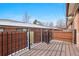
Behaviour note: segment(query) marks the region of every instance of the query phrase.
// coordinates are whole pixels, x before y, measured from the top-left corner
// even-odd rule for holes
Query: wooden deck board
[[[47,45],[47,49],[45,48],[44,52],[39,56],[45,56],[45,55],[50,48],[50,45]]]
[[[33,55],[33,54],[38,52],[39,50],[32,49],[32,51],[26,55],[29,56]],[[42,45],[36,46],[36,48],[40,48],[44,45],[40,44]]]
[[[52,54],[50,55],[55,56],[56,56],[56,54],[58,50],[60,43],[61,42],[57,43],[57,44]]]
[[[28,54],[33,52],[33,49],[29,49],[31,50],[27,51],[21,55],[26,56]],[[41,43],[39,47],[38,45],[36,46],[35,47],[35,48],[38,47],[36,48],[40,47],[42,45]]]
[[[79,50],[78,49],[79,47],[76,47],[76,45],[72,44],[73,50],[74,50],[75,56],[79,56]]]
[[[79,56],[79,47],[78,47],[74,44],[72,44],[68,42],[64,42],[52,41],[53,42],[49,44],[43,43],[39,44],[39,45],[32,48],[28,51],[22,54],[21,56]]]
[[[57,42],[54,47],[53,46],[52,51],[50,55],[51,56],[57,45]]]
[[[61,42],[57,51],[56,56],[60,56],[61,54],[63,44]]]
[[[32,56],[34,56],[38,55],[39,52],[40,53],[42,48],[42,50],[46,47],[48,46],[44,45],[46,46],[42,45],[44,46],[39,47],[39,50],[37,47],[36,52],[36,53],[33,53]]]
[[[35,56],[40,56],[46,51],[42,50]],[[51,47],[52,49],[52,44]],[[54,43],[53,44],[54,46]],[[44,47],[45,49],[45,46]],[[47,52],[47,54],[48,54],[48,53]]]
[[[42,50],[48,46],[44,46],[43,49],[35,56],[41,56],[45,51],[46,50]]]
[[[66,44],[66,56],[70,56],[69,44]]]
[[[64,42],[63,45],[61,48],[62,48],[61,55],[61,56],[65,56],[66,54],[66,46]]]
[[[75,55],[74,50],[71,44],[69,45],[70,51],[70,55],[73,56]]]
[[[52,54],[52,50],[53,52],[55,45],[56,47],[56,42],[53,42],[52,46],[48,53],[47,52],[46,56],[50,56]]]

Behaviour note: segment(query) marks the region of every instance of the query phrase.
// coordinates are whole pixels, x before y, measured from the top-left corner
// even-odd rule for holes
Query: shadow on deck
[[[79,56],[79,47],[78,47],[74,44],[68,42],[58,41],[51,41],[50,44],[42,43],[34,44],[36,45],[29,50],[25,49],[26,50],[19,52],[21,53],[16,54],[17,57],[17,55],[22,56]]]

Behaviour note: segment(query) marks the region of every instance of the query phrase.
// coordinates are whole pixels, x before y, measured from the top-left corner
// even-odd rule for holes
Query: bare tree
[[[29,17],[28,13],[25,13],[24,15],[23,22],[28,23],[29,23],[30,15]]]
[[[56,23],[56,28],[65,28],[66,26],[66,21],[64,20],[58,20]]]
[[[50,22],[49,25],[49,27],[53,27],[53,22]]]

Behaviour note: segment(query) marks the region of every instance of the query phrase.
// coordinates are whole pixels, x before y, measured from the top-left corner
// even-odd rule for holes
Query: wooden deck
[[[20,55],[21,56],[79,56],[79,47],[78,47],[74,44],[73,44],[66,42],[52,41],[50,44],[42,43],[32,48],[28,51],[27,51]]]

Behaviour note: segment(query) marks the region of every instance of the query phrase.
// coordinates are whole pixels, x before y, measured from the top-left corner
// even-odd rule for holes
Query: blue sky
[[[31,22],[36,19],[43,22],[56,22],[58,20],[62,19],[63,21],[63,17],[64,18],[66,14],[66,10],[65,3],[24,3],[26,4],[22,3],[24,4],[20,3],[14,4],[16,3],[12,4],[13,3],[9,4],[8,3],[6,4],[0,4],[0,18],[2,19],[6,18],[4,19],[10,19],[15,20],[22,21],[24,14],[27,12],[30,17],[30,22]]]

